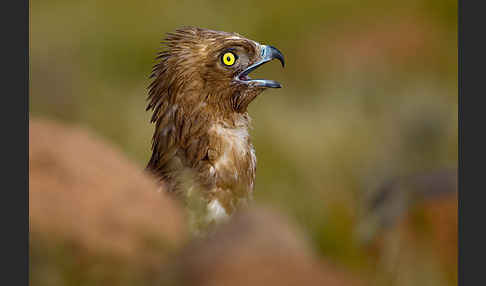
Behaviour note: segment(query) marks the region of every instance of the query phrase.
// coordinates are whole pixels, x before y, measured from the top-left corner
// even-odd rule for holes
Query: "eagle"
[[[249,104],[267,88],[281,88],[281,84],[273,80],[249,78],[249,74],[260,66],[274,59],[279,60],[283,68],[285,64],[283,55],[277,48],[248,39],[239,34],[194,27],[184,27],[167,34],[163,42],[164,48],[158,55],[150,77],[152,81],[149,86],[146,111],[152,111],[151,123],[155,124],[152,140],[152,154],[145,168],[155,175],[170,193],[182,198],[191,209],[197,210],[192,213],[200,217],[199,224],[212,224],[226,219],[239,208],[246,206],[251,201],[254,188],[256,165],[255,150],[250,140],[249,131],[251,120],[247,110]]]

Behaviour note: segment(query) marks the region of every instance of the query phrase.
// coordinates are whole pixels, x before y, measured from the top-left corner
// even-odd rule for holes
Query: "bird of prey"
[[[278,59],[284,67],[284,57],[278,49],[269,45],[264,45],[237,34],[194,27],[185,27],[168,34],[163,43],[167,46],[159,54],[151,75],[152,81],[149,87],[148,104],[146,110],[153,110],[151,122],[156,124],[152,140],[152,154],[146,168],[153,173],[164,183],[167,190],[180,196],[188,203],[196,194],[204,212],[204,221],[211,223],[220,221],[228,217],[237,209],[248,204],[251,199],[254,186],[256,163],[255,151],[249,136],[250,118],[247,111],[248,105],[263,91],[268,88],[281,88],[280,83],[272,80],[250,78],[249,74],[264,63]]]

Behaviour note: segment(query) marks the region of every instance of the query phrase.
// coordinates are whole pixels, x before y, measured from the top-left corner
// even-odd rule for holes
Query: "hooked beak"
[[[270,61],[274,59],[278,59],[281,63],[283,68],[285,64],[284,58],[281,52],[276,48],[272,46],[267,45],[263,45],[261,49],[261,59],[257,62],[247,68],[238,75],[236,79],[237,81],[247,83],[245,84],[250,84],[254,86],[270,88],[282,88],[281,84],[273,80],[259,79],[251,79],[247,75],[257,68],[265,63]]]

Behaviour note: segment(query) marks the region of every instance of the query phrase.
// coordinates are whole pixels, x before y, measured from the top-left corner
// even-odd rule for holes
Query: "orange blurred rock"
[[[349,274],[319,260],[313,253],[306,240],[298,230],[283,217],[277,213],[263,209],[251,209],[237,214],[229,223],[223,225],[210,234],[204,239],[195,241],[184,250],[176,268],[169,271],[178,278],[176,285],[201,285],[214,286],[231,285],[235,286],[244,285],[363,285]]]
[[[158,266],[168,254],[179,247],[184,241],[187,235],[184,214],[179,206],[166,195],[143,169],[130,161],[115,148],[90,132],[81,128],[65,126],[52,121],[35,119],[30,121],[29,134],[29,208],[31,255],[31,269],[35,265],[33,272],[50,263],[57,265],[66,264],[49,261],[55,258],[48,256],[58,250],[62,252],[61,259],[71,259],[92,262],[100,264],[99,257],[105,257],[118,262]]]

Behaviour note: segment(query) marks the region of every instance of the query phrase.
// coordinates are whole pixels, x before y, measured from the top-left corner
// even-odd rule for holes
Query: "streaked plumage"
[[[169,191],[189,200],[193,194],[199,194],[207,214],[207,221],[216,220],[232,214],[237,208],[247,204],[251,198],[254,186],[256,163],[255,151],[249,137],[250,118],[247,112],[248,104],[268,87],[280,87],[279,83],[269,80],[251,80],[247,74],[260,65],[276,57],[283,63],[283,57],[278,50],[270,46],[265,46],[236,34],[191,27],[187,27],[168,34],[165,40],[167,49],[160,53],[152,74],[153,81],[150,85],[147,110],[153,110],[151,121],[156,124],[152,144],[152,155],[146,167],[158,176],[167,186]]]

